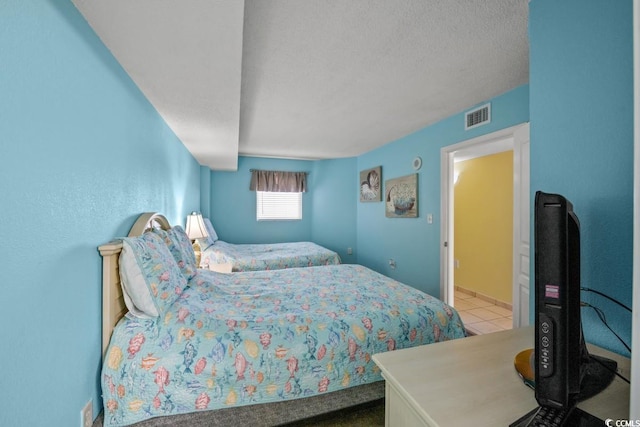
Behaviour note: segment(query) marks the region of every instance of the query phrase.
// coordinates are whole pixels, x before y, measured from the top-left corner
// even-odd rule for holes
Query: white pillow
[[[128,309],[134,316],[142,318],[154,318],[158,317],[158,311],[149,293],[144,275],[140,268],[134,255],[133,250],[127,242],[123,242],[123,247],[120,255],[119,266],[124,301]]]

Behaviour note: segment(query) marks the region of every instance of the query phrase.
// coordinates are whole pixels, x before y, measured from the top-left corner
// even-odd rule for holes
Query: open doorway
[[[463,162],[507,152],[512,156],[512,180],[507,175],[508,185],[513,189],[512,216],[511,233],[507,232],[512,245],[507,245],[510,253],[506,255],[507,259],[507,267],[494,267],[501,268],[503,286],[512,288],[506,291],[503,289],[502,297],[493,299],[509,299],[512,307],[511,327],[526,326],[529,322],[529,200],[529,124],[523,124],[446,147],[441,150],[441,216],[442,220],[441,239],[441,298],[455,307],[455,277],[456,269],[455,228],[455,178],[464,179],[455,174],[456,162]],[[503,310],[501,317],[509,318]],[[507,326],[504,319],[501,320],[503,327]]]
[[[513,203],[513,137],[491,143],[491,147],[501,151],[477,156],[474,152],[454,153],[453,213],[454,303],[470,334],[482,334],[512,329],[512,309]]]

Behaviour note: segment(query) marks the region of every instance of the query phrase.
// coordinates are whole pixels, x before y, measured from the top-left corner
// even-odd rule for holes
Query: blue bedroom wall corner
[[[211,217],[211,169],[206,166],[200,166],[200,211],[204,217]]]
[[[321,160],[314,162],[313,177],[314,186],[311,195],[313,200],[312,221],[312,233],[311,237],[314,242],[337,252],[340,256],[342,263],[357,263],[357,257],[356,246],[357,242],[356,233],[356,203],[358,195],[358,178],[356,166],[358,160],[354,157],[329,160]],[[351,247],[351,255],[347,252]]]

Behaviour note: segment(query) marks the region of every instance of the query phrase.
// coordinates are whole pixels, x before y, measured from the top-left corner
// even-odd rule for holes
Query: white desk
[[[386,381],[385,424],[392,427],[411,426],[449,427],[462,426],[489,427],[506,426],[537,406],[533,390],[525,386],[515,370],[513,362],[516,354],[522,350],[533,347],[534,332],[532,327],[477,336],[441,343],[433,344],[373,355],[373,359],[380,368]],[[629,415],[629,385],[617,377],[611,385],[599,395],[580,403],[579,407],[603,419],[627,419]],[[618,370],[626,379],[630,377],[630,360],[594,346],[589,346],[590,352],[612,358],[618,362]]]

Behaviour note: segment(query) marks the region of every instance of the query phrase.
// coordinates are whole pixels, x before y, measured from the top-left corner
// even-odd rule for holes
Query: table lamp
[[[201,254],[201,249],[200,245],[196,239],[206,238],[208,235],[201,213],[195,211],[187,216],[186,227],[186,233],[191,241],[192,241],[192,245],[196,259],[196,264],[198,268],[200,266]]]

